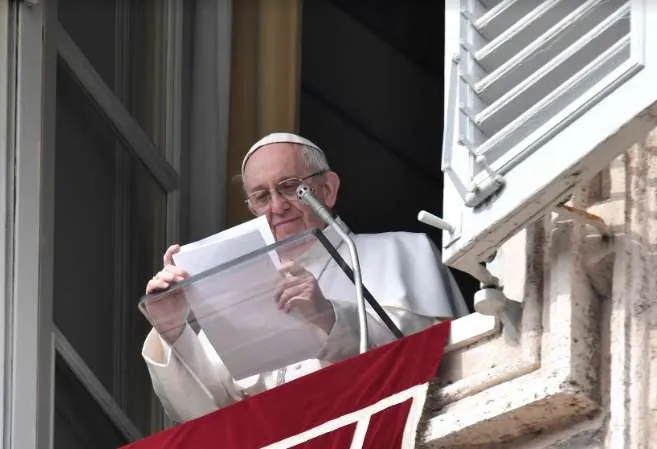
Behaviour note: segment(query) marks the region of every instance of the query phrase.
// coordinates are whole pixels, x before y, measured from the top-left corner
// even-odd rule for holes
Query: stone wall
[[[446,353],[441,371],[441,383],[433,388],[423,424],[423,441],[418,447],[459,448],[657,448],[657,132],[653,132],[643,144],[635,146],[613,162],[610,168],[574,193],[568,205],[604,219],[608,229],[553,212],[502,247],[495,266],[504,283],[507,296],[523,305],[519,342],[510,342],[501,330]]]

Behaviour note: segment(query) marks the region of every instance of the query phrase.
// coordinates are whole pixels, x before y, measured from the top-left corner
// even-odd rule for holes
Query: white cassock
[[[317,241],[311,249],[304,268],[315,276],[324,295],[332,304],[335,314],[335,323],[329,335],[317,328],[324,347],[316,357],[284,368],[237,381],[233,379],[202,331],[197,335],[188,325],[172,347],[164,341],[154,329],[147,336],[142,353],[147,365],[155,391],[170,419],[180,422],[201,416],[250,395],[256,394],[314,371],[333,362],[358,354],[359,338],[357,309],[353,284]],[[405,335],[419,331],[443,319],[455,318],[469,313],[452,275],[441,262],[439,252],[425,234],[402,232],[376,234],[351,234],[358,250],[364,284]],[[392,341],[394,337],[374,311],[368,305],[368,334],[370,348]],[[350,262],[348,248],[331,227],[327,227],[323,232],[345,261]]]

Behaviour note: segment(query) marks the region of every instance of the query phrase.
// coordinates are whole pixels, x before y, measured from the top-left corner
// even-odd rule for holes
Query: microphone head
[[[296,194],[299,201],[300,201],[312,209],[326,224],[330,224],[334,223],[334,220],[330,213],[318,198],[314,194],[313,189],[309,186],[303,184],[297,187]]]
[[[302,185],[299,185],[296,191],[297,198],[301,201],[305,201],[304,200],[308,195],[312,195],[312,189],[308,186],[304,184],[300,184]]]

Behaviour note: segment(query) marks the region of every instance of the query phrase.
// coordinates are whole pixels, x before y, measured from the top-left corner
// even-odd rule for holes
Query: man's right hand
[[[147,302],[146,310],[151,321],[158,332],[169,344],[173,344],[183,332],[189,311],[187,302],[182,292],[180,293],[174,293],[165,298]],[[147,294],[156,293],[168,289],[174,284],[188,278],[189,274],[183,269],[175,266],[172,256],[180,250],[180,246],[176,244],[168,248],[163,257],[163,268],[147,283],[146,290]]]

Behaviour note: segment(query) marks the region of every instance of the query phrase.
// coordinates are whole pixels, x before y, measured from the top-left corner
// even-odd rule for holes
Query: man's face
[[[300,145],[289,143],[275,143],[264,146],[256,151],[248,160],[244,172],[244,184],[247,195],[260,190],[268,191],[271,196],[269,203],[263,208],[256,209],[250,205],[251,212],[257,215],[266,215],[274,236],[279,240],[311,228],[323,228],[325,224],[311,209],[295,198],[286,198],[275,191],[276,186],[283,181],[293,178],[301,179],[312,174],[305,165]],[[328,172],[308,179],[303,182],[312,187],[318,199],[330,209],[334,207],[340,180],[334,172]]]

